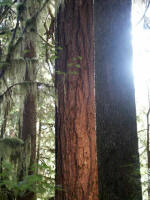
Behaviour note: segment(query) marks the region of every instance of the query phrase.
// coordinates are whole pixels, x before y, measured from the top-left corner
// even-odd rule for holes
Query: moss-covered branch
[[[16,83],[8,87],[6,91],[1,94],[0,95],[0,99],[2,100],[4,96],[10,92],[12,88],[14,88],[16,86],[20,85],[35,84],[38,86],[43,86],[49,88],[54,88],[54,86],[44,83],[40,82],[32,81],[24,81],[22,82]]]

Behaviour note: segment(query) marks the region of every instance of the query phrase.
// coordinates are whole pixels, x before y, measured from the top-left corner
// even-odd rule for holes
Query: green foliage
[[[17,177],[17,173],[15,167],[9,162],[3,161],[2,164],[2,171],[0,174],[0,186],[1,190],[0,197],[1,199],[5,197],[6,195],[10,195],[10,192],[13,197],[23,196],[27,191],[30,192],[36,192],[37,195],[41,196],[46,193],[50,196],[48,197],[52,196],[55,188],[54,182],[52,181],[48,178],[39,173],[40,174],[36,174],[25,176],[22,181],[18,181]],[[51,173],[52,169],[45,163],[40,164],[42,165],[38,165],[38,166],[41,171],[46,169],[47,173]],[[33,167],[34,171],[36,171],[36,169],[37,168]]]
[[[0,2],[0,6],[11,6],[13,4],[12,0],[3,0]]]
[[[68,64],[68,67],[72,67],[81,68],[80,62],[79,64],[78,61],[79,63],[82,59],[82,57],[80,56],[76,56],[78,57],[73,57],[72,60],[72,62]]]
[[[56,73],[60,75],[66,75],[66,73],[61,71],[56,70]]]

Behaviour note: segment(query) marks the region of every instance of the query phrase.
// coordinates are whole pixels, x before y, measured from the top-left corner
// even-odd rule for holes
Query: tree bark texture
[[[5,134],[6,127],[7,123],[8,115],[10,107],[10,103],[8,102],[6,106],[4,114],[4,118],[1,126],[1,133],[0,138],[3,138]]]
[[[56,200],[98,200],[97,173],[96,136],[95,126],[96,127],[94,96],[94,67],[93,34],[93,1],[82,0],[78,1],[71,0],[69,1],[65,1],[64,4],[59,7],[57,18],[56,37],[57,43],[57,47],[62,47],[62,50],[58,51],[58,59],[56,62],[56,92],[58,96],[58,101],[56,107]]]
[[[140,180],[139,163],[138,144],[136,124],[135,98],[132,71],[132,58],[131,35],[131,0],[95,0],[94,12],[95,44],[95,77],[96,107],[96,119],[98,159],[99,183],[100,200],[134,200],[132,199],[142,200]]]
[[[26,86],[26,93],[24,99],[23,112],[22,125],[21,138],[24,142],[24,149],[22,153],[21,159],[20,166],[19,180],[22,180],[25,176],[34,174],[35,172],[32,167],[36,164],[36,86],[32,84]],[[22,42],[20,51],[21,57],[25,58],[24,59],[24,63],[25,71],[24,81],[35,81],[36,77],[37,66],[36,65],[38,64],[37,59],[37,37],[35,32],[37,31],[37,19],[35,19],[35,20],[31,22],[24,34]],[[27,0],[24,8],[22,11],[21,21],[22,29],[24,29],[25,24],[27,20],[31,20],[32,17],[36,14],[38,7],[39,4],[37,0],[32,0],[34,1]],[[34,200],[36,199],[36,195],[34,192],[26,191],[24,195],[23,196],[19,196],[17,200]],[[33,184],[33,188],[35,187]]]

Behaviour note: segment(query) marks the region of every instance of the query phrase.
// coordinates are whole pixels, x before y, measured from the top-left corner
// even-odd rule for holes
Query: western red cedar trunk
[[[56,92],[58,97],[58,101],[56,109],[56,200],[98,200],[97,171],[96,146],[95,114],[94,93],[94,67],[93,36],[93,0],[86,0],[76,1],[72,0],[70,1],[65,1],[63,5],[60,5],[57,16],[56,38],[58,49],[63,48],[58,53],[58,59],[56,62]]]
[[[97,135],[98,163],[100,200],[134,200],[132,199],[140,200],[142,199],[141,190],[139,166],[138,141],[137,137],[136,120],[135,101],[132,70],[131,68],[132,64],[131,30],[131,0],[95,0],[94,14],[95,28],[95,66],[96,86],[95,90],[96,94],[96,113]]]

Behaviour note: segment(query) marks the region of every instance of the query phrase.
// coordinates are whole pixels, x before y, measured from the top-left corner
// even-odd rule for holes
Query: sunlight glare
[[[139,103],[140,101],[140,104],[147,104],[148,102],[148,91],[150,76],[150,30],[148,29],[144,29],[143,22],[139,23],[138,22],[142,16],[142,13],[141,15],[135,10],[134,12],[133,10],[132,25],[132,36],[133,56],[133,64],[134,80],[135,84],[136,98]],[[144,14],[143,10],[141,13],[143,12]]]

